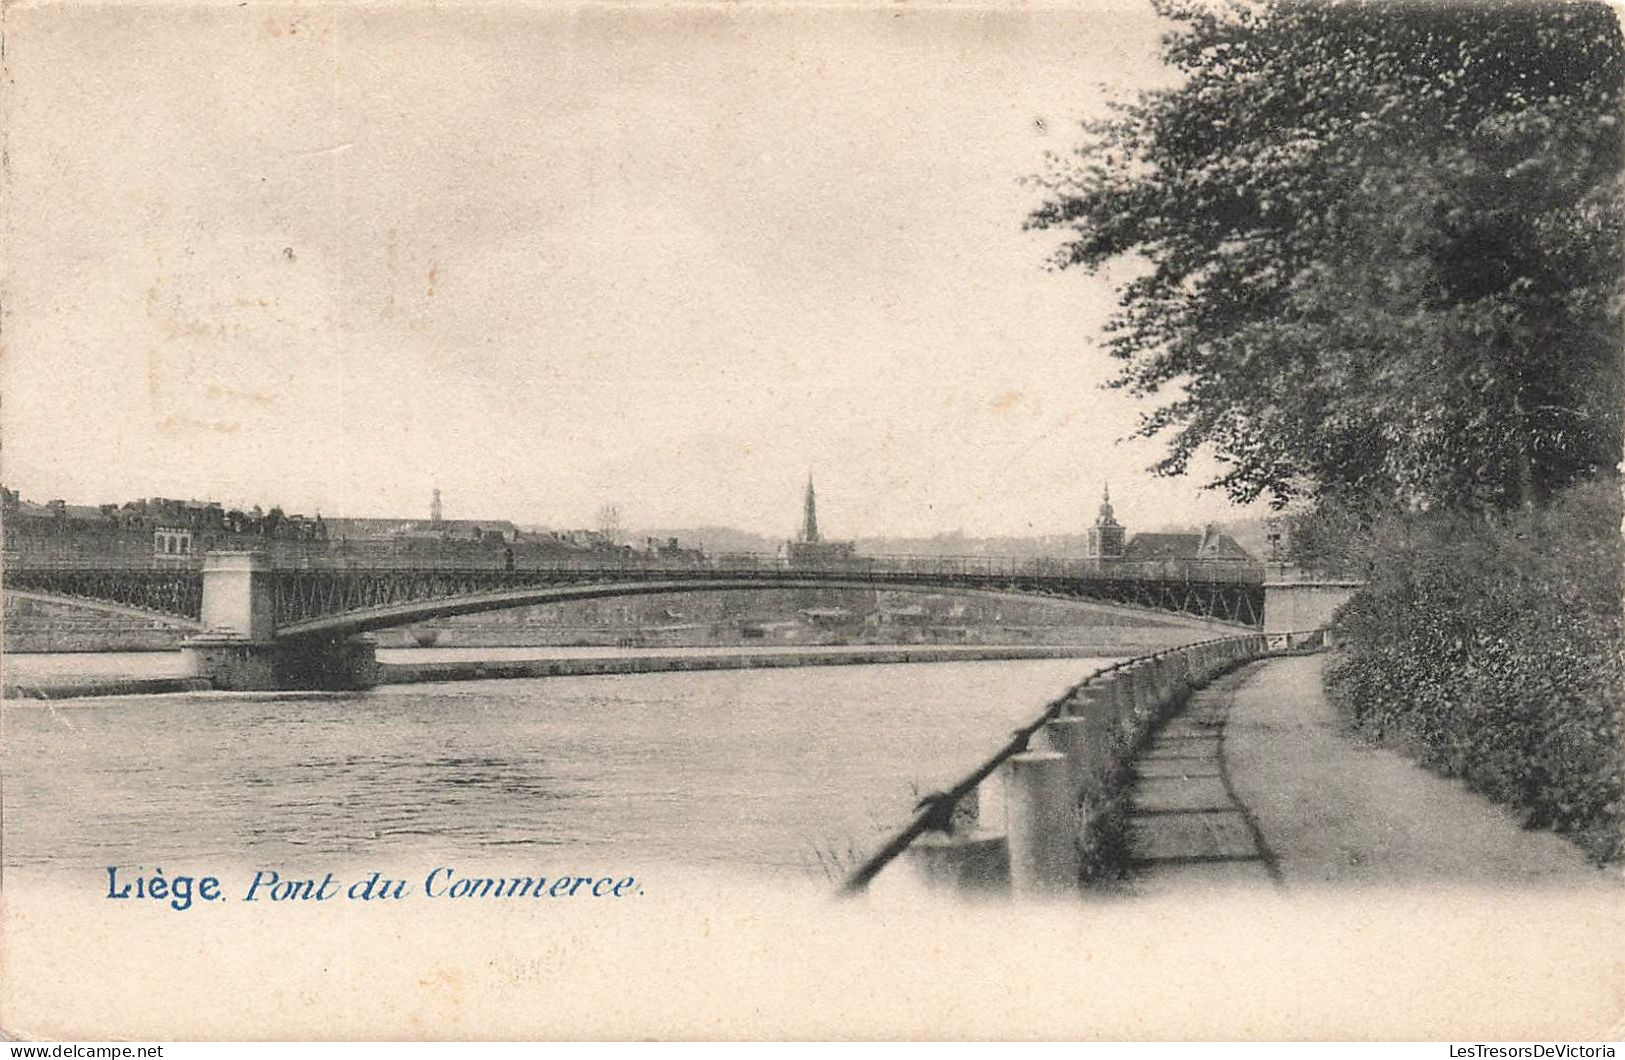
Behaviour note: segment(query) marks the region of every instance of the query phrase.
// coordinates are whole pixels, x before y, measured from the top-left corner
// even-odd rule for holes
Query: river
[[[361,864],[455,859],[558,865],[562,857],[582,871],[653,863],[804,878],[834,876],[907,818],[918,795],[962,776],[1058,694],[1109,660],[1061,659],[548,678],[384,687],[365,693],[211,693],[7,702],[3,710],[6,865]],[[113,673],[114,661],[33,657],[31,665],[59,671],[80,664]]]

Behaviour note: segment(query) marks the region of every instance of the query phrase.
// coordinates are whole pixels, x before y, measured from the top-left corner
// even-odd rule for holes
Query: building
[[[329,532],[335,539],[350,541],[430,541],[493,544],[513,543],[520,538],[520,530],[508,520],[432,519],[427,521],[380,518],[347,517],[328,520]]]
[[[703,565],[705,561],[705,555],[702,549],[682,547],[677,537],[668,537],[664,543],[653,537],[645,538],[644,556],[656,563],[662,565],[686,567],[695,567]]]
[[[931,614],[927,607],[919,604],[914,604],[898,607],[879,607],[866,617],[866,624],[873,626],[896,626],[922,628],[929,626],[932,620]]]
[[[858,620],[852,611],[843,607],[810,607],[797,610],[797,614],[804,622],[813,627],[821,629],[840,629],[855,624]]]
[[[1201,532],[1139,533],[1128,539],[1125,527],[1116,520],[1107,485],[1094,524],[1086,530],[1085,557],[1091,560],[1132,563],[1210,563],[1242,565],[1256,563],[1256,559],[1234,539],[1210,522]]]
[[[1153,533],[1137,534],[1124,549],[1121,559],[1132,562],[1194,561],[1211,563],[1248,564],[1256,562],[1255,558],[1230,536],[1222,532],[1213,524],[1209,524],[1199,533]]]
[[[1086,558],[1100,560],[1112,560],[1124,558],[1126,529],[1115,520],[1113,507],[1110,502],[1108,483],[1103,490],[1103,501],[1099,508],[1094,525],[1088,528],[1086,538]]]
[[[174,526],[159,526],[153,532],[154,555],[161,557],[189,557],[192,552],[192,532],[189,528]]]
[[[850,563],[854,557],[855,546],[852,542],[830,541],[823,538],[818,527],[814,486],[810,475],[806,487],[802,528],[798,538],[784,543],[780,550],[780,559],[789,566],[838,566]]]

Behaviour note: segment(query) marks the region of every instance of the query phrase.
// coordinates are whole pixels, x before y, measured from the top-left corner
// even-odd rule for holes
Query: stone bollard
[[[926,889],[971,894],[987,894],[1009,890],[1009,860],[1005,836],[995,831],[979,830],[981,791],[977,787],[956,802],[950,817],[948,832],[931,832],[919,837],[905,849],[903,856]]]
[[[1126,726],[1132,726],[1136,719],[1148,711],[1151,705],[1143,673],[1143,665],[1139,663],[1132,663],[1119,671],[1120,679],[1124,681],[1128,690],[1126,698],[1129,704],[1129,709],[1123,720]]]
[[[1132,664],[1117,672],[1121,688],[1119,699],[1119,709],[1116,727],[1122,741],[1127,744],[1132,744],[1141,718],[1145,716],[1150,707],[1146,686],[1139,664]]]
[[[1187,689],[1193,691],[1204,683],[1204,679],[1201,673],[1198,653],[1194,649],[1185,654],[1185,669]]]
[[[956,802],[950,816],[949,832],[956,834],[973,832],[979,827],[981,816],[981,791],[979,786],[970,791]]]
[[[1070,768],[1069,795],[1075,801],[1081,801],[1093,785],[1090,779],[1092,724],[1088,718],[1077,716],[1064,716],[1049,721],[1041,731],[1041,738],[1049,749],[1066,756]]]
[[[1162,656],[1152,661],[1152,669],[1159,706],[1159,712],[1167,708],[1174,699],[1174,683],[1171,662],[1167,656]]]
[[[1126,668],[1117,672],[1113,679],[1114,707],[1112,718],[1112,730],[1117,735],[1118,747],[1131,745],[1139,711],[1139,693],[1131,668]]]
[[[1081,833],[1077,804],[1069,795],[1071,768],[1065,756],[1057,752],[1041,751],[1013,755],[1001,767],[1006,791],[1007,837],[1011,891],[1018,896],[1051,895],[1076,891],[1079,883],[1078,839]]]
[[[1113,722],[1115,730],[1124,731],[1137,710],[1137,697],[1131,667],[1124,667],[1113,672],[1110,685],[1113,693]]]
[[[1154,673],[1150,663],[1142,662],[1134,667],[1132,671],[1136,686],[1137,713],[1134,722],[1136,738],[1152,720],[1160,715],[1163,704],[1159,696]]]
[[[1008,889],[1010,881],[1008,849],[1004,835],[973,832],[967,834],[951,833],[929,833],[918,838],[907,847],[904,856],[917,878],[927,889],[975,894],[997,893]]]
[[[1085,804],[1101,795],[1122,751],[1122,743],[1114,737],[1121,729],[1118,682],[1109,680],[1089,685],[1080,690],[1072,711],[1074,717],[1086,724],[1082,739],[1085,764],[1082,773],[1084,784],[1082,791]]]

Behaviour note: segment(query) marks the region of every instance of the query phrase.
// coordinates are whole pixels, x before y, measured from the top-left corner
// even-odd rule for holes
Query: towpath
[[[1523,830],[1515,814],[1472,792],[1460,782],[1433,775],[1396,752],[1368,745],[1341,733],[1336,713],[1324,693],[1321,678],[1327,655],[1275,658],[1247,665],[1197,693],[1183,713],[1168,722],[1139,759],[1132,815],[1133,889],[1141,893],[1183,892],[1195,887],[1253,887],[1292,891],[1320,886],[1493,885],[1617,886],[1618,879],[1589,865],[1575,846],[1547,830]]]

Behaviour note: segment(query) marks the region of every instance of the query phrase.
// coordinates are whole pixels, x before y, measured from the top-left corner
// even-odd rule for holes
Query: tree
[[[1082,145],[1034,179],[1045,195],[1026,225],[1067,232],[1054,264],[1094,270],[1115,259],[1138,258],[1144,268],[1121,288],[1107,348],[1123,365],[1113,385],[1160,403],[1143,416],[1137,435],[1170,435],[1160,474],[1182,473],[1197,450],[1211,449],[1226,467],[1214,484],[1237,499],[1354,496],[1398,505],[1503,508],[1538,502],[1563,485],[1619,462],[1624,389],[1619,358],[1625,238],[1625,139],[1620,120],[1625,53],[1612,11],[1598,2],[1484,2],[1404,6],[1361,0],[1228,2],[1221,5],[1152,0],[1178,27],[1164,38],[1163,60],[1183,76],[1176,85],[1119,102],[1108,117],[1085,125]]]

